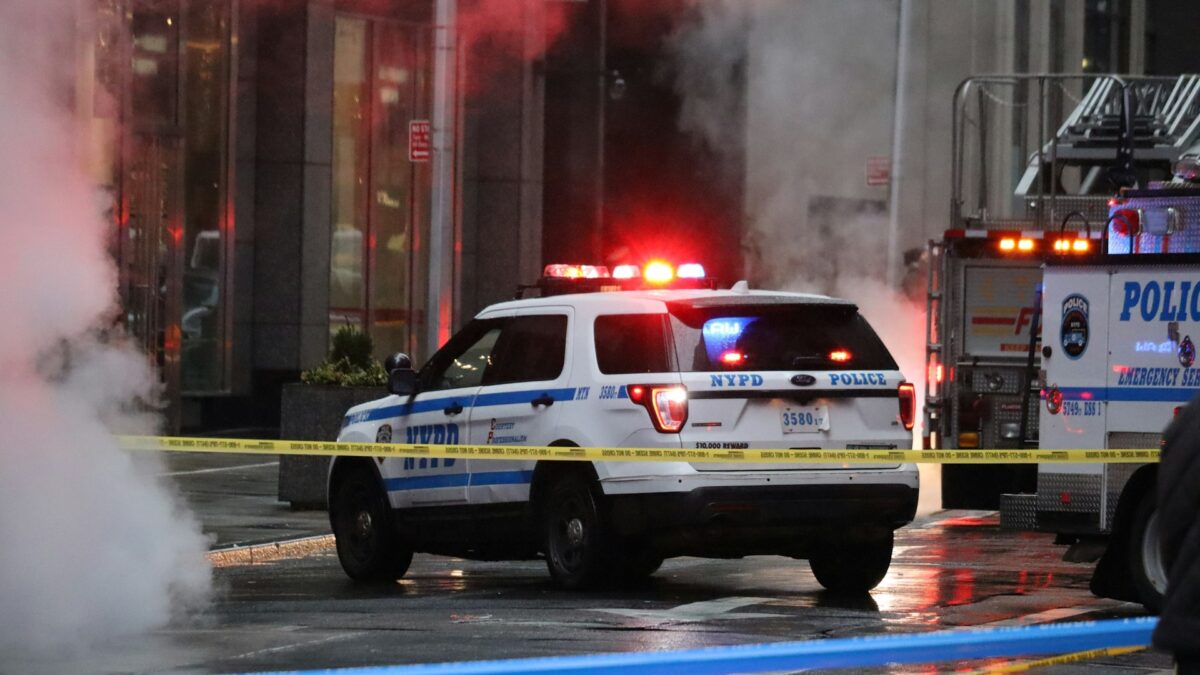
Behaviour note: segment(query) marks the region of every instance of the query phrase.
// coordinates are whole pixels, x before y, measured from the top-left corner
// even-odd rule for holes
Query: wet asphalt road
[[[631,589],[569,594],[552,588],[542,561],[486,563],[419,555],[403,581],[383,586],[357,587],[342,574],[328,537],[264,554],[260,547],[215,555],[218,596],[205,613],[150,635],[27,662],[0,663],[0,672],[234,672],[326,668],[684,648],[929,631],[953,627],[1008,626],[1144,615],[1140,606],[1095,598],[1087,591],[1090,565],[1066,563],[1049,535],[1000,532],[995,514],[941,511],[899,531],[891,573],[869,598],[837,598],[823,592],[803,562],[774,557],[725,560],[671,559],[647,583]],[[272,469],[265,460],[179,456],[168,469],[217,541],[250,543],[328,531],[322,512],[294,512],[273,501]],[[1044,672],[1146,673],[1170,670],[1167,655],[1144,652],[1040,670]],[[937,672],[988,665],[975,662],[874,670],[864,672]]]

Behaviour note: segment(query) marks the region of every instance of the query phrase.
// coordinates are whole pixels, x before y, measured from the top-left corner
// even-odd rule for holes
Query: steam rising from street
[[[812,185],[813,167],[820,167],[827,152],[835,148],[890,148],[890,137],[877,138],[880,129],[889,130],[894,90],[894,70],[873,70],[861,55],[863,38],[838,46],[849,25],[866,26],[865,19],[880,9],[878,3],[837,3],[836,11],[823,12],[808,2],[800,12],[795,3],[768,1],[700,0],[691,19],[673,38],[675,86],[682,99],[680,126],[714,149],[747,148],[747,157],[728,157],[731,163],[745,161],[747,213],[742,245],[752,283],[762,287],[828,294],[854,300],[890,349],[907,379],[917,386],[918,407],[924,399],[925,339],[924,269],[913,266],[905,283],[909,295],[886,284],[887,249],[885,194],[865,195],[857,184]],[[921,513],[940,508],[940,466],[921,465]],[[834,77],[845,97],[870,103],[830,120],[831,103],[821,101],[823,87]],[[805,82],[819,85],[814,91],[803,88]],[[842,169],[827,162],[829,173]],[[741,116],[746,125],[729,124]]]
[[[0,314],[5,320],[0,338],[0,604],[0,664],[25,655],[75,648],[163,625],[179,612],[203,603],[211,587],[205,541],[196,522],[157,478],[158,464],[151,458],[132,458],[115,446],[111,433],[152,433],[156,419],[142,411],[157,400],[157,379],[143,354],[125,341],[115,325],[116,277],[107,248],[110,226],[102,215],[107,204],[83,169],[86,146],[61,94],[69,90],[77,4],[68,0],[9,0],[0,7],[0,226]]]

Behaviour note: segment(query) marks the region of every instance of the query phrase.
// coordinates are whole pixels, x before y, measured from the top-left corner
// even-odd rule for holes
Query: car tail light
[[[679,433],[686,422],[688,414],[687,391],[682,385],[631,385],[626,388],[631,401],[646,408],[656,430],[662,433]]]
[[[900,420],[906,430],[913,430],[915,419],[915,386],[911,383],[903,382],[898,386],[899,412]]]

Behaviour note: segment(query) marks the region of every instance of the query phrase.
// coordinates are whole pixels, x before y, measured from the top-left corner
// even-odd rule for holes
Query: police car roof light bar
[[[543,274],[548,278],[573,279],[588,279],[611,278],[607,266],[560,264],[550,264],[545,266]]]
[[[612,278],[617,279],[633,279],[640,278],[642,274],[640,266],[629,264],[616,265],[612,272]]]

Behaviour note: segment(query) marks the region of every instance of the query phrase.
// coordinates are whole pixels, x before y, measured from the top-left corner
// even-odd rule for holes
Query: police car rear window
[[[821,304],[783,304],[768,305],[757,304],[705,306],[671,305],[672,330],[681,371],[708,372],[734,370],[896,370],[897,364],[874,331],[853,305]]]
[[[594,323],[595,352],[600,372],[606,374],[629,374],[674,372],[665,314],[625,314],[598,316]]]

